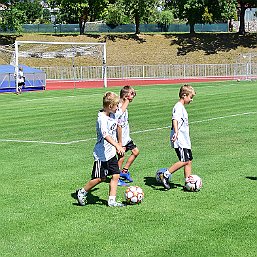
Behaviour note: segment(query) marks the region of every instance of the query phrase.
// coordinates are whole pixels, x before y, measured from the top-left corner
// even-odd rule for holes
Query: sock
[[[84,188],[82,188],[80,189],[81,193],[83,193],[85,196],[88,192],[87,191],[86,192]]]
[[[170,178],[171,174],[168,170],[168,168],[164,173],[164,177],[169,178]]]
[[[109,196],[109,198],[108,202],[115,202],[116,200],[116,196]]]
[[[123,168],[122,171],[122,173],[128,173],[128,169],[127,168]]]

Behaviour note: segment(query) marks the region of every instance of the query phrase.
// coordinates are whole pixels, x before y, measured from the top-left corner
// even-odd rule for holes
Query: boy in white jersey
[[[113,207],[122,207],[125,205],[116,201],[116,194],[118,181],[120,176],[120,172],[116,155],[116,150],[119,155],[123,156],[125,151],[123,148],[117,141],[117,133],[118,117],[120,117],[121,113],[117,113],[119,101],[119,97],[115,93],[111,92],[106,92],[103,98],[103,110],[99,111],[97,120],[96,125],[97,137],[97,141],[95,145],[93,153],[94,157],[94,163],[92,173],[92,177],[90,181],[82,188],[77,191],[77,199],[79,204],[83,206],[86,204],[86,197],[88,192],[94,187],[98,184],[106,180],[107,175],[111,175],[112,177],[110,181],[109,192],[108,206]],[[119,112],[124,112],[127,107],[129,100],[125,99],[124,104]]]
[[[196,93],[192,86],[188,85],[185,85],[180,88],[179,95],[179,101],[175,105],[172,112],[172,128],[170,136],[171,145],[175,150],[178,157],[179,161],[174,164],[169,168],[166,169],[160,176],[161,182],[162,180],[163,185],[166,189],[170,189],[169,179],[174,172],[183,167],[184,167],[184,175],[185,179],[191,175],[192,163],[193,158],[191,148],[191,142],[189,133],[188,114],[184,106],[185,105],[191,103]]]
[[[127,108],[119,118],[118,135],[118,142],[122,145],[126,152],[131,150],[131,154],[128,158],[123,168],[122,167],[125,157],[124,155],[118,155],[118,162],[120,170],[121,170],[120,177],[129,182],[133,182],[133,180],[130,175],[129,169],[132,164],[139,154],[139,150],[135,144],[134,143],[130,136],[130,130],[128,118],[128,112]],[[120,102],[119,107],[121,108],[124,104],[127,98],[131,103],[136,95],[136,94],[135,90],[130,86],[125,86],[121,89],[120,94]],[[120,179],[118,183],[119,186],[127,186],[127,185],[124,181]]]

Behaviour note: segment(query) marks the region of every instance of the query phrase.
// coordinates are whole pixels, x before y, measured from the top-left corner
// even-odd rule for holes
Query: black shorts
[[[183,148],[175,148],[175,150],[179,160],[182,162],[186,162],[194,160],[193,159],[192,153],[191,149]]]
[[[25,83],[24,82],[20,82],[19,84],[18,82],[18,87],[21,88],[25,86]]]
[[[115,155],[114,157],[107,161],[101,161],[99,160],[94,162],[91,178],[93,179],[98,178],[104,178],[109,175],[118,174],[120,174],[117,158]]]
[[[126,148],[125,151],[126,152],[130,150],[131,150],[131,151],[137,147],[134,143],[133,140],[129,141],[124,147]]]

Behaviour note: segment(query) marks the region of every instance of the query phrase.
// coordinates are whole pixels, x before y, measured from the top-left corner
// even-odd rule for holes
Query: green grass
[[[1,179],[0,204],[0,250],[1,256],[120,256],[183,256],[190,257],[223,256],[257,256],[256,242],[257,232],[256,168],[257,164],[257,129],[257,82],[231,82],[199,83],[193,84],[197,92],[194,102],[188,107],[193,156],[193,173],[203,178],[203,189],[197,193],[187,193],[182,190],[183,178],[182,169],[173,175],[173,182],[176,187],[166,192],[155,181],[155,173],[158,168],[169,166],[177,160],[175,153],[169,146],[169,130],[171,109],[178,99],[178,90],[181,85],[160,85],[145,87],[136,87],[137,96],[129,108],[132,137],[141,151],[131,170],[136,185],[143,188],[145,195],[144,202],[140,205],[117,209],[108,207],[104,204],[108,197],[108,183],[102,183],[94,189],[89,197],[91,204],[84,207],[78,206],[72,194],[90,178],[93,161],[92,152],[95,141],[95,122],[105,89],[78,89],[70,91],[52,91],[25,93],[19,96],[8,94],[0,95],[1,162],[0,175]],[[124,188],[118,187],[118,200],[123,200]],[[117,93],[120,88],[110,88]]]

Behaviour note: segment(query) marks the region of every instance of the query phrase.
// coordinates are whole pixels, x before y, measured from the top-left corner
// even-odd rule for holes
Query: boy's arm
[[[124,101],[121,107],[121,110],[123,114],[126,110],[130,101],[129,100],[127,97],[125,100],[124,98]]]
[[[132,101],[136,95],[136,93],[134,89],[133,90],[130,94],[127,94],[123,100],[123,102],[121,108],[122,113],[124,113],[127,108],[129,103],[132,102]]]
[[[174,142],[177,140],[178,134],[178,121],[174,119],[172,121],[174,132],[174,133],[171,139],[173,143]]]
[[[124,155],[125,151],[121,145],[119,145],[119,143],[114,140],[111,136],[107,135],[104,139],[111,144],[116,148],[118,154],[120,155]]]
[[[117,128],[117,139],[120,146],[122,146],[122,127],[118,125]]]

